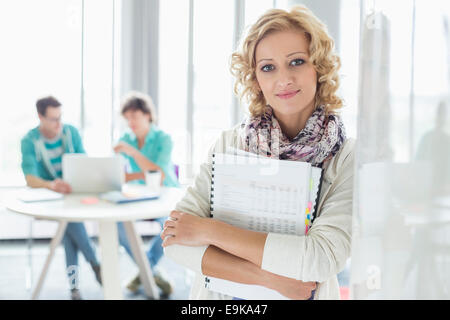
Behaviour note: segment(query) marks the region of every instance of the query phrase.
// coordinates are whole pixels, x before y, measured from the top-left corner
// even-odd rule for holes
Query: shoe
[[[71,300],[82,300],[81,295],[79,289],[71,289]]]
[[[155,272],[154,275],[155,284],[161,289],[162,293],[162,295],[167,296],[169,296],[173,291],[173,286],[170,281],[166,280],[164,276],[159,272]],[[141,280],[138,273],[138,275],[130,281],[127,285],[127,289],[134,293],[137,293],[141,284]]]
[[[136,294],[138,291],[141,284],[141,280],[140,279],[139,274],[129,282],[126,287],[128,290]]]
[[[92,268],[94,272],[97,282],[101,285],[102,285],[101,272],[101,268],[99,264],[97,265],[91,265]]]
[[[167,280],[167,277],[164,276],[160,273],[162,272],[155,272],[154,275],[154,279],[157,286],[161,289],[163,297],[164,296],[169,296],[173,291],[173,286],[170,280]]]

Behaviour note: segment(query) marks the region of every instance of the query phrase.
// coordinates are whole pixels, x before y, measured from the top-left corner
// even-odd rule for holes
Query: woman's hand
[[[121,141],[113,148],[115,150],[113,151],[117,153],[121,152],[126,154],[129,156],[134,157],[137,151],[134,147],[125,142]]]
[[[279,275],[273,273],[267,272],[267,276],[265,277],[265,281],[263,285],[269,288],[277,291],[281,294],[291,299],[298,300],[306,300],[310,298],[312,294],[312,291],[316,289],[316,282],[305,282],[291,278],[286,277]]]
[[[163,230],[161,234],[163,241],[162,246],[164,247],[176,244],[191,246],[198,246],[211,244],[209,235],[213,232],[213,223],[212,219],[204,218],[178,211],[172,211],[169,216],[169,220],[164,223]]]

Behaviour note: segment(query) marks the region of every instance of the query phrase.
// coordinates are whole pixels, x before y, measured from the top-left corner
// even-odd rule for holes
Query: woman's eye
[[[290,64],[291,66],[295,66],[302,65],[305,61],[302,59],[296,59],[292,60]]]
[[[265,65],[260,69],[264,72],[268,72],[273,70],[274,68],[274,66],[270,64],[269,65]]]

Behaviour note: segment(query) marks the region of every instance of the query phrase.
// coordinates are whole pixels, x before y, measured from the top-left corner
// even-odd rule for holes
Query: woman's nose
[[[280,68],[278,74],[277,84],[279,88],[284,88],[294,83],[294,78],[291,72],[286,68]]]

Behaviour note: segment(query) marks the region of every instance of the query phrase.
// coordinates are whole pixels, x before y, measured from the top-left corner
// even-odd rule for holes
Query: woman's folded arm
[[[314,221],[311,228],[306,236],[285,235],[269,233],[266,240],[262,263],[263,269],[277,274],[307,281],[316,281],[321,282],[338,273],[344,268],[347,260],[350,255],[351,247],[352,211],[353,203],[353,170],[354,160],[352,153],[333,162],[331,170],[336,170],[336,177],[332,182],[329,190],[325,196],[320,214]]]

